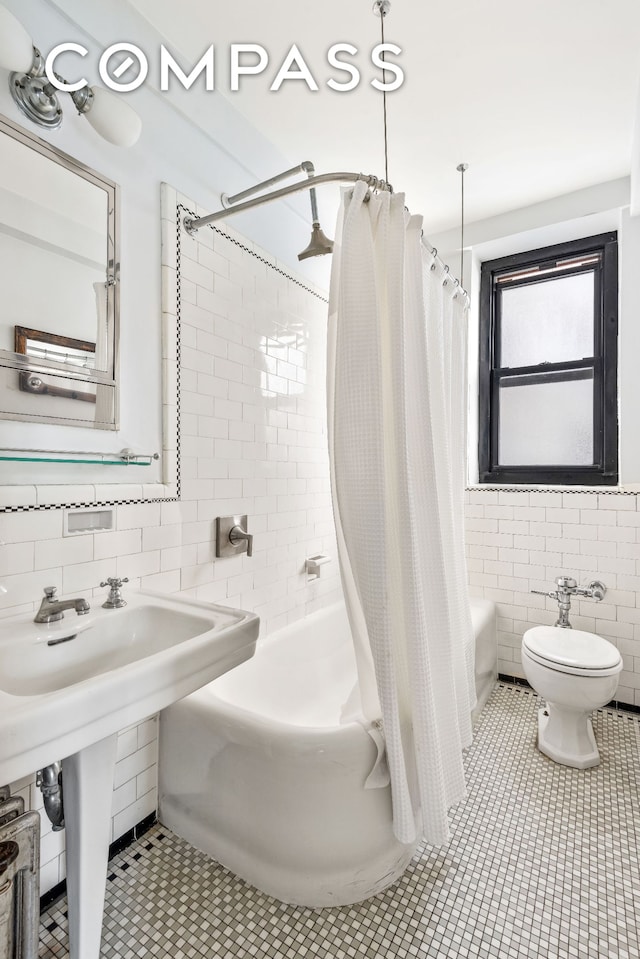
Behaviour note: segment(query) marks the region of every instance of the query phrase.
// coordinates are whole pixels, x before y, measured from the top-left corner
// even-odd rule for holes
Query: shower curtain
[[[391,784],[394,834],[404,844],[423,836],[434,845],[449,839],[448,809],[465,795],[462,750],[472,739],[470,711],[475,703],[473,672],[473,636],[467,590],[463,534],[466,409],[466,298],[421,241],[422,218],[406,213],[403,194],[369,194],[365,184],[343,190],[332,266],[328,355],[328,416],[332,491],[341,574],[358,666],[359,718],[374,737],[381,729]]]

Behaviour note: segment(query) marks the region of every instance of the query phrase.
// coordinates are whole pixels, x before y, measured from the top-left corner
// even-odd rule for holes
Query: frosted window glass
[[[499,464],[503,466],[532,465],[584,466],[593,464],[593,378],[585,379],[500,387],[499,452]]]
[[[594,273],[589,272],[502,290],[500,362],[501,367],[515,367],[535,365],[545,362],[560,362],[591,357],[594,353],[594,328],[593,319],[594,297]]]

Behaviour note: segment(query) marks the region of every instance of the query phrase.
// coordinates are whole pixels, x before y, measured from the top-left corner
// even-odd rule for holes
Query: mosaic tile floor
[[[269,959],[356,959],[360,957],[516,959],[520,957],[564,959],[639,959],[640,903],[639,843],[640,821],[639,718],[634,714],[602,710],[595,715],[595,731],[603,762],[597,769],[581,771],[564,768],[544,758],[535,747],[537,696],[523,687],[500,684],[483,712],[466,758],[468,797],[452,814],[452,839],[445,849],[423,846],[400,881],[389,891],[356,906],[319,910],[285,906],[256,891],[158,825],[112,861],[107,891],[102,959],[231,957]],[[42,918],[40,959],[63,959],[67,956],[65,900],[49,908]]]

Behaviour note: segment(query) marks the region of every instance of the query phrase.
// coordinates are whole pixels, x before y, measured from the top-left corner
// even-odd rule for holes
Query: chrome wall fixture
[[[304,565],[309,582],[320,578],[322,566],[331,562],[331,557],[324,554],[318,554],[307,558],[306,557]]]
[[[571,597],[574,596],[591,598],[598,602],[602,601],[606,593],[606,586],[600,581],[596,580],[592,581],[585,587],[579,587],[575,579],[565,576],[561,576],[555,579],[556,590],[549,591],[533,589],[529,592],[548,597],[558,602],[559,610],[558,619],[554,625],[563,628],[572,628],[569,619],[571,607]]]
[[[248,557],[252,557],[253,549],[253,535],[248,532],[248,515],[234,515],[232,516],[216,518],[216,558],[222,558],[236,555],[246,552]]]
[[[45,61],[26,30],[17,18],[5,6],[0,6],[0,66],[12,71],[9,78],[10,91],[14,101],[22,113],[35,124],[48,129],[56,129],[62,124],[63,112],[58,91],[45,74]],[[141,130],[141,120],[135,111],[117,95],[102,88],[86,86],[78,90],[67,91],[79,115],[83,115],[100,136],[116,146],[130,147],[138,140]]]

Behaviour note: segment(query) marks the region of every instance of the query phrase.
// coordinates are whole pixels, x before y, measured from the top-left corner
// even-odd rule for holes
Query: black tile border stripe
[[[109,862],[116,856],[127,848],[151,829],[157,822],[157,816],[155,812],[146,817],[116,840],[110,844],[108,857]],[[62,880],[40,898],[40,913],[42,914],[47,908],[66,896],[67,888],[66,880]],[[112,873],[107,877],[111,878]]]
[[[143,498],[135,499],[82,502],[51,504],[20,505],[0,507],[0,514],[41,511],[64,509],[78,509],[109,506],[140,505],[155,503],[162,503],[179,501],[179,496],[173,497]]]
[[[473,485],[465,487],[465,491],[472,493],[480,492],[517,493],[536,493],[540,494],[553,493],[597,495],[602,494],[612,496],[638,496],[638,491],[632,490],[600,488],[583,488],[572,486],[542,486],[524,485],[516,487],[510,485],[506,486],[494,485]]]
[[[209,229],[223,237],[260,262],[266,265],[275,272],[281,275],[292,282],[324,303],[328,305],[328,299],[320,293],[304,283],[303,281],[292,275],[266,258],[257,253],[240,241],[213,224],[206,224]],[[197,215],[194,211],[190,210],[182,204],[178,204],[178,211],[182,210],[186,214],[190,217],[195,219]],[[180,227],[180,216],[178,219],[178,230]]]
[[[532,689],[531,685],[525,678],[499,673],[497,678],[499,682],[506,683],[512,685],[520,686]],[[640,707],[633,704],[629,704],[618,700],[613,700],[604,707],[632,713],[640,713]]]

